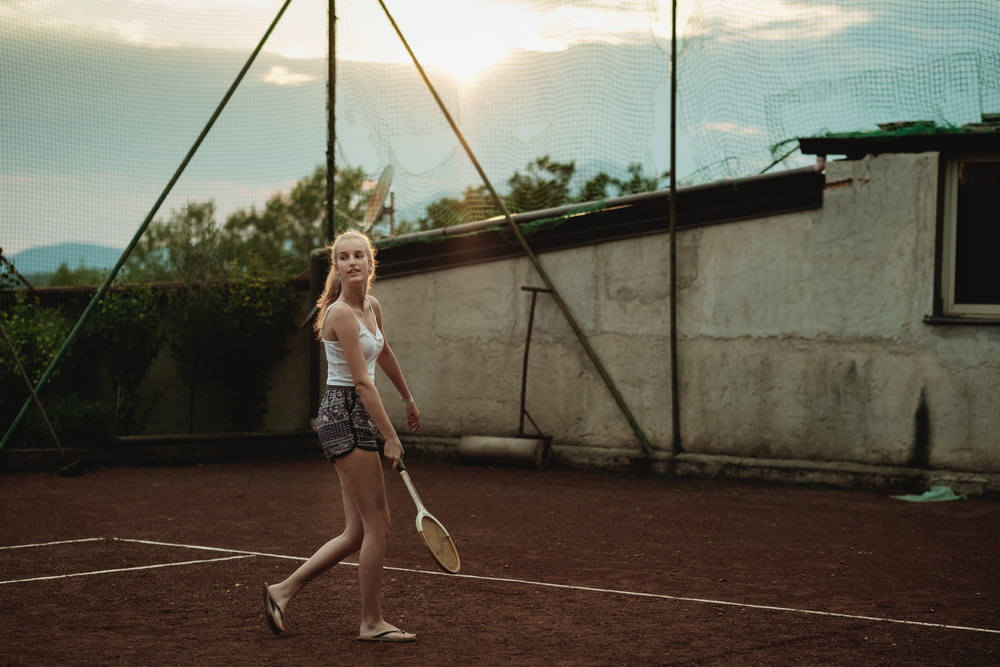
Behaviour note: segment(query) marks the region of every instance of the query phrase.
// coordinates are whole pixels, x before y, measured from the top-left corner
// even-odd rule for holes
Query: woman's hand
[[[404,451],[401,442],[398,437],[394,437],[385,440],[383,455],[386,460],[390,462],[393,470],[397,470]]]
[[[414,432],[420,428],[421,424],[421,414],[414,401],[411,401],[405,404],[405,408],[407,417],[407,423],[411,431]]]

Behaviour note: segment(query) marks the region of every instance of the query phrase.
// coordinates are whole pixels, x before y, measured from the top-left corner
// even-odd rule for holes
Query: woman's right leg
[[[268,587],[268,592],[274,602],[283,613],[275,619],[279,626],[283,631],[283,614],[292,598],[310,581],[340,562],[349,555],[361,549],[364,533],[362,518],[338,467],[338,472],[346,521],[344,531],[321,547],[287,578],[283,581]]]

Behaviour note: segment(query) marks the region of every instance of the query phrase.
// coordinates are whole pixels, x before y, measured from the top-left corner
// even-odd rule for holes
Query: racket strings
[[[458,572],[460,567],[460,558],[453,541],[443,526],[432,517],[424,516],[421,521],[421,536],[431,553],[444,569],[453,573]]]

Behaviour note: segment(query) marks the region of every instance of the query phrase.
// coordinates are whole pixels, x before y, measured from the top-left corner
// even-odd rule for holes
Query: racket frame
[[[399,460],[398,470],[417,510],[415,522],[416,528],[437,563],[446,571],[452,573],[457,573],[461,568],[460,557],[452,539],[446,528],[434,515],[429,512],[423,503],[416,489],[402,460]],[[456,564],[452,567],[443,562],[429,545],[424,535],[423,518],[428,518],[438,526],[447,538],[453,550]]]

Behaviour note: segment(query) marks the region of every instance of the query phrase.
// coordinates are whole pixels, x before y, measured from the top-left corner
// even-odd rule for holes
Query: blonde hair
[[[354,230],[349,230],[339,234],[328,248],[329,254],[329,268],[324,288],[316,302],[317,315],[314,319],[313,328],[317,337],[321,339],[321,333],[326,309],[337,300],[341,292],[341,284],[336,269],[336,257],[338,248],[342,241],[352,239],[361,241],[365,248],[365,252],[371,265],[371,270],[368,280],[368,287],[374,282],[377,263],[375,257],[376,251],[369,237],[361,232]]]

